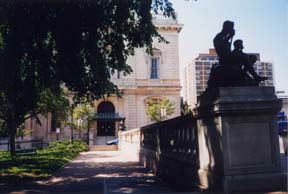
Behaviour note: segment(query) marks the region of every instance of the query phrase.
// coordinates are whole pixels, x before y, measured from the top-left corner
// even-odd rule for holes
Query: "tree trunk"
[[[10,142],[9,140],[10,146],[10,154],[13,156],[15,156],[15,142],[16,144],[15,140],[17,128],[17,126],[15,122],[16,121],[8,121],[7,125],[9,132],[9,138]]]

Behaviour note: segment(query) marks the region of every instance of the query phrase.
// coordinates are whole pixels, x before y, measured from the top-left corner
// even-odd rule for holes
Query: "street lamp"
[[[74,136],[73,131],[73,111],[74,107],[73,98],[71,97],[69,98],[69,102],[71,109],[71,121],[70,119],[71,123],[70,129],[71,131],[71,143],[73,143]]]
[[[79,129],[79,137],[81,141],[81,128],[83,125],[83,121],[80,117],[77,121],[77,125]]]
[[[77,121],[78,128],[79,126],[80,128],[83,124],[83,121],[80,117]]]
[[[56,128],[57,142],[59,140],[60,128]]]
[[[161,108],[160,111],[161,122],[166,116],[166,109],[165,108]]]
[[[87,121],[87,128],[88,126],[87,133],[87,145],[89,145],[89,141],[90,137],[89,139],[90,129],[90,119],[88,116]]]

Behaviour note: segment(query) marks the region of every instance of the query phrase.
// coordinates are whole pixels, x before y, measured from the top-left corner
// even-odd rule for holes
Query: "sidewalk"
[[[39,181],[35,183],[27,185],[20,185],[16,188],[12,188],[8,193],[15,194],[46,194],[50,193],[57,194],[57,193],[66,194],[70,193],[75,194],[119,194],[127,193],[136,194],[175,194],[177,193],[166,184],[157,179],[153,174],[151,174],[138,164],[137,158],[117,151],[109,151],[103,152],[91,151],[89,152],[81,153],[76,159],[69,163],[61,170],[48,180],[44,181]],[[282,158],[282,163],[285,167],[287,173],[287,156]],[[282,192],[272,192],[267,194],[280,194]],[[194,192],[188,194],[198,194]],[[183,194],[187,194],[189,193],[180,193]]]
[[[139,166],[137,159],[129,156],[130,155],[124,155],[116,151],[109,151],[103,152],[91,151],[89,152],[81,153],[76,159],[66,165],[66,166],[47,181],[39,181],[33,184],[25,185],[19,185],[19,188],[13,188],[7,193],[18,194],[41,194],[51,193],[55,194],[57,193],[66,194],[70,193],[77,194],[75,193],[87,194],[106,194],[131,193],[135,194],[146,193],[171,193],[173,192],[165,183],[161,182],[153,175],[147,172],[147,170]]]

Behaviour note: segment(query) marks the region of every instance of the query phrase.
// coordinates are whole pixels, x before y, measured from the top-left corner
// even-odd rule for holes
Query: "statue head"
[[[235,40],[233,44],[235,49],[237,50],[241,50],[244,49],[243,42],[241,39],[236,39],[238,40]]]
[[[229,33],[233,33],[234,31],[234,22],[228,20],[224,22],[223,25],[222,32]]]

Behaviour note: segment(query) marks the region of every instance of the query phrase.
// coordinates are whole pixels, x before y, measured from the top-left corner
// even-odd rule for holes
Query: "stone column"
[[[198,172],[200,187],[205,189],[222,190],[227,194],[235,191],[279,190],[285,188],[285,175],[281,173],[278,131],[276,124],[276,114],[281,109],[282,101],[277,98],[273,87],[224,87],[219,89],[216,100],[209,100],[209,92],[204,93],[200,98],[200,103],[198,107],[193,110],[197,119],[199,151],[200,168]]]

